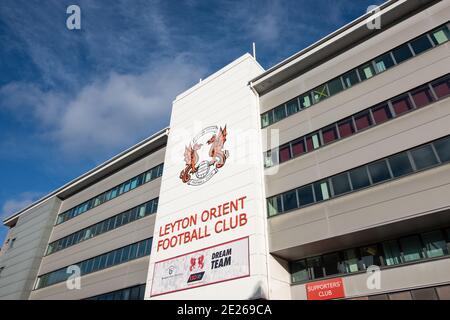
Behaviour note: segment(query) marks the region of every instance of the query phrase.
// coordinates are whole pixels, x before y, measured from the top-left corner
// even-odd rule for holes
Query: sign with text
[[[155,296],[207,285],[250,276],[249,257],[249,238],[245,237],[228,242],[157,262],[155,264],[152,283],[151,296]]]
[[[309,300],[325,300],[341,298],[345,297],[343,279],[341,278],[335,278],[333,279],[320,281],[308,283],[306,284],[307,298]]]

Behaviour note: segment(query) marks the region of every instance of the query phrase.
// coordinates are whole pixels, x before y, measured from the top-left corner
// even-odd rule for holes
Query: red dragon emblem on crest
[[[227,139],[227,130],[226,125],[224,127],[217,128],[217,126],[213,126],[203,129],[197,137],[187,146],[185,146],[184,158],[186,165],[184,169],[180,173],[180,179],[185,183],[193,185],[199,185],[210,179],[218,170],[224,166],[229,154],[228,150],[224,150],[224,145]],[[211,146],[208,153],[210,159],[202,161],[200,161],[199,150],[206,144]],[[203,136],[212,133],[212,136],[203,143],[199,142]],[[197,179],[193,179],[192,180],[194,173]]]

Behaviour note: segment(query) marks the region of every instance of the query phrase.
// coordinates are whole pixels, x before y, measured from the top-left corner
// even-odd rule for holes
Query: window
[[[361,266],[363,270],[366,269],[371,266],[374,265],[380,266],[381,264],[380,253],[377,245],[370,245],[372,246],[368,246],[360,248],[361,262]]]
[[[287,116],[289,116],[293,114],[298,112],[299,110],[299,106],[298,101],[297,99],[293,99],[286,104],[287,108]]]
[[[16,238],[12,238],[9,243],[8,249],[12,249],[14,247],[16,240]]]
[[[390,240],[392,241],[387,241],[382,243],[383,250],[384,254],[384,261],[387,266],[396,265],[401,263],[401,253],[400,248],[397,241],[395,240]]]
[[[314,192],[316,197],[316,201],[320,201],[329,199],[330,195],[329,194],[329,190],[328,183],[325,179],[324,181],[314,183]]]
[[[351,135],[355,132],[353,125],[353,123],[352,118],[349,118],[338,123],[339,133],[341,138],[343,138],[347,137]]]
[[[432,86],[438,98],[442,98],[445,97],[450,94],[450,77],[446,77],[448,78],[436,81]]]
[[[300,188],[297,190],[300,206],[304,206],[310,204],[314,202],[314,197],[312,187],[312,185],[307,185],[307,186]]]
[[[439,230],[435,231],[422,234],[422,239],[425,246],[425,252],[428,258],[444,256],[449,254],[446,242],[443,233]]]
[[[406,152],[405,153],[401,153],[396,155],[394,155],[388,158],[389,163],[394,177],[398,177],[411,173],[413,170],[411,163]]]
[[[279,157],[280,163],[287,161],[291,158],[291,156],[290,145],[288,144],[281,146],[279,150]]]
[[[387,104],[382,104],[382,105],[374,107],[372,110],[373,116],[376,123],[377,124],[383,123],[384,122],[392,118],[392,116]]]
[[[326,84],[313,89],[313,94],[314,102],[317,103],[328,97],[328,89]]]
[[[411,42],[411,46],[413,49],[416,55],[417,55],[433,47],[433,46],[428,37],[428,35],[424,35],[412,41]]]
[[[392,52],[397,63],[400,63],[411,58],[413,55],[407,43],[393,50]]]
[[[446,137],[448,138],[438,140],[433,143],[437,153],[441,161],[442,162],[446,162],[450,161],[450,137]]]
[[[299,139],[293,142],[292,143],[292,149],[293,155],[294,157],[302,154],[306,152],[305,148],[305,144],[303,139]]]
[[[424,87],[414,90],[411,94],[417,108],[419,108],[429,104],[433,102],[434,100],[432,93],[428,86],[424,86]]]
[[[431,145],[427,145],[411,150],[411,154],[414,160],[417,170],[423,169],[434,165],[438,163],[433,151]]]
[[[448,41],[449,39],[448,31],[447,27],[443,27],[431,33],[431,37],[435,45],[439,45],[444,43]]]
[[[375,64],[376,72],[379,73],[383,72],[388,69],[394,66],[395,65],[390,53],[387,53],[375,59]]]
[[[348,88],[358,83],[359,83],[359,79],[358,74],[356,69],[349,72],[342,77],[345,85]]]
[[[309,280],[307,265],[305,260],[303,260],[292,263],[291,266],[292,282],[296,282],[305,281]]]
[[[328,82],[328,88],[330,96],[334,95],[344,90],[344,88],[340,77],[338,77]]]
[[[296,190],[294,190],[283,194],[283,205],[284,211],[288,211],[290,210],[297,209],[298,208],[298,204]]]
[[[325,271],[326,276],[334,275],[340,273],[340,263],[339,254],[337,253],[332,253],[323,256],[323,264]]]
[[[359,75],[361,76],[361,80],[366,80],[374,76],[375,75],[375,71],[372,64],[370,63],[359,68]]]
[[[357,130],[362,130],[367,128],[371,126],[372,125],[372,121],[370,116],[370,112],[368,111],[364,111],[358,114],[354,117],[356,125]]]
[[[400,243],[403,253],[403,258],[405,262],[414,261],[422,258],[422,246],[420,240],[418,236],[411,236],[404,238],[400,239]]]
[[[372,180],[373,183],[377,183],[390,179],[391,177],[385,160],[382,160],[368,165],[369,170]]]
[[[399,115],[408,111],[412,109],[412,105],[407,94],[403,96],[392,100],[392,104],[396,115]]]
[[[344,258],[343,263],[344,272],[347,273],[355,272],[359,271],[358,262],[358,256],[356,250],[357,249],[348,249],[350,250],[345,250],[343,253]]]
[[[350,177],[352,184],[354,190],[356,190],[366,187],[370,185],[370,182],[366,167],[364,166],[351,170],[350,173]]]
[[[317,134],[315,134],[308,136],[306,139],[307,151],[309,152],[320,147],[319,139]]]
[[[411,290],[411,294],[413,298],[413,300],[438,300],[438,298],[436,292],[434,288],[422,288],[424,289],[419,289]]]
[[[284,104],[280,106],[279,106],[274,109],[274,122],[280,121],[286,117],[286,109]]]
[[[282,212],[282,207],[281,196],[279,195],[277,196],[275,196],[268,199],[268,215],[271,216],[275,215]]]
[[[331,178],[334,194],[335,196],[351,191],[351,189],[347,172],[335,176]]]
[[[322,130],[323,141],[325,145],[326,144],[338,139],[336,128],[335,124],[331,126],[326,128]]]
[[[278,157],[278,152],[275,150],[270,150],[265,153],[265,167],[270,167],[279,164]]]
[[[311,104],[311,99],[309,94],[304,94],[299,98],[300,104],[300,108],[302,109],[310,107],[312,103]]]
[[[308,258],[307,260],[307,264],[309,272],[310,278],[313,279],[321,278],[325,276],[322,265],[321,258],[319,257],[315,257],[311,258]]]

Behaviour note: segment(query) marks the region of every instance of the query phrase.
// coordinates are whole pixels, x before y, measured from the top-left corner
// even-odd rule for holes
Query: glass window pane
[[[319,139],[317,134],[313,134],[313,135],[307,137],[306,139],[306,143],[308,152],[309,152],[320,147],[320,144]]]
[[[286,104],[287,108],[287,114],[288,116],[298,112],[299,110],[299,106],[298,101],[297,99],[293,99]]]
[[[311,98],[309,94],[305,94],[300,97],[299,98],[300,104],[300,108],[302,109],[310,107],[312,103]]]
[[[306,152],[305,147],[304,140],[302,139],[300,139],[293,142],[292,143],[292,149],[293,155],[294,157],[302,154]]]
[[[338,93],[344,89],[343,86],[340,76],[328,82],[328,87],[330,96]]]
[[[362,269],[366,269],[371,266],[373,265],[380,266],[381,264],[380,253],[377,245],[370,245],[372,246],[368,246],[360,248],[361,261],[361,265]]]
[[[427,145],[411,150],[411,154],[418,170],[426,168],[434,165],[438,163],[438,162],[436,158],[430,145]]]
[[[376,123],[377,124],[379,124],[384,122],[392,118],[392,116],[387,104],[382,104],[382,105],[375,107],[372,110],[373,116]]]
[[[358,262],[358,256],[356,250],[357,249],[348,249],[350,250],[346,250],[343,252],[344,260],[343,259],[344,272],[347,273],[355,272],[359,271]]]
[[[330,253],[332,254],[327,254],[322,257],[324,267],[326,276],[334,275],[340,273],[340,263],[339,254],[337,253]]]
[[[322,266],[321,258],[319,257],[315,257],[311,258],[308,258],[307,260],[307,264],[311,280],[312,279],[316,279],[324,277],[324,274]]]
[[[327,86],[326,84],[313,89],[312,93],[313,93],[314,102],[317,103],[328,97],[328,91]]]
[[[400,239],[400,243],[403,253],[403,257],[405,261],[405,262],[414,261],[422,258],[422,246],[420,240],[418,236],[412,236]]]
[[[303,281],[309,280],[307,267],[306,262],[305,260],[300,260],[302,261],[293,262],[291,266],[291,270],[292,280],[293,283]]]
[[[445,162],[450,161],[450,135],[449,137],[436,141],[433,143],[436,150],[441,161],[441,162]]]
[[[347,173],[345,173],[347,172],[340,174],[333,177],[331,179],[333,187],[334,194],[335,196],[351,191],[350,185]]]
[[[275,196],[268,199],[268,215],[271,216],[278,214],[282,212],[281,197],[281,196],[277,195],[279,196]]]
[[[281,163],[287,161],[291,158],[290,145],[288,144],[286,145],[280,146],[279,153],[280,164]]]
[[[449,39],[449,38],[446,26],[437,30],[432,32],[431,35],[432,39],[436,46],[444,43],[448,41]]]
[[[433,83],[433,88],[438,98],[442,98],[448,96],[450,93],[450,77],[448,77],[445,79],[439,80]]]
[[[344,121],[338,123],[338,126],[341,139],[351,135],[355,132],[352,120],[352,118],[348,118],[350,119],[342,120]]]
[[[362,130],[367,128],[371,126],[372,125],[372,121],[370,116],[370,112],[369,111],[365,111],[358,114],[355,117],[354,116],[357,129],[358,130]]]
[[[349,88],[354,85],[360,82],[358,77],[357,70],[355,69],[342,76],[342,78],[346,87]]]
[[[127,246],[123,248],[122,255],[120,260],[121,262],[125,262],[129,260],[130,246]]]
[[[323,129],[322,130],[323,142],[326,144],[338,139],[337,134],[336,127],[337,126],[333,125],[327,128]]]
[[[422,107],[431,103],[434,101],[433,95],[432,95],[431,91],[428,86],[424,86],[424,87],[417,89],[412,92],[412,96],[416,106],[418,108]]]
[[[276,150],[270,150],[266,152],[265,157],[265,166],[268,167],[274,166],[278,164],[279,164],[279,160],[278,151]]]
[[[432,48],[432,44],[429,39],[427,35],[424,35],[420,37],[412,41],[411,40],[411,45],[416,55],[421,53],[431,48]]]
[[[400,63],[411,58],[413,55],[408,45],[406,44],[403,45],[393,50],[392,52],[394,56],[397,63]]]
[[[326,180],[324,181],[314,183],[314,190],[316,198],[316,201],[320,201],[329,199],[330,198],[329,194],[329,188],[328,183]]]
[[[424,289],[419,289],[411,290],[411,293],[413,300],[438,300],[438,298],[436,292],[434,288],[422,288]]]
[[[366,187],[370,185],[370,181],[368,175],[367,170],[365,166],[351,170],[350,173],[350,177],[352,184],[354,190],[356,190]]]
[[[365,80],[370,78],[374,76],[375,72],[373,67],[371,63],[369,63],[359,68],[359,75],[360,75],[362,80]]]
[[[390,54],[388,53],[379,57],[374,60],[375,62],[376,72],[379,73],[383,72],[388,69],[394,66],[394,62]]]
[[[387,180],[391,178],[385,159],[368,165],[369,170],[372,180],[373,183],[376,183]]]
[[[399,177],[412,172],[413,171],[412,166],[409,160],[407,153],[405,152],[406,153],[402,153],[389,157],[388,160],[394,177]]]
[[[300,206],[304,206],[310,204],[314,202],[314,198],[313,194],[312,185],[307,185],[297,190],[298,195],[300,204]]]
[[[425,233],[421,235],[425,246],[425,250],[427,257],[431,258],[434,257],[438,257],[443,256],[448,254],[448,251],[446,242],[443,233],[439,230],[431,232]]]
[[[399,245],[397,241],[395,240],[391,240],[393,241],[387,241],[382,244],[383,248],[385,264],[388,266],[400,264],[401,262],[401,253]]]
[[[284,104],[280,106],[279,106],[274,109],[274,122],[280,121],[286,117],[286,109]]]
[[[294,190],[283,194],[283,205],[284,211],[287,211],[292,210],[298,208],[297,196],[296,195],[296,190]]]
[[[392,100],[392,104],[396,115],[399,115],[408,111],[412,109],[412,105],[408,96],[406,95],[402,96],[402,97]]]

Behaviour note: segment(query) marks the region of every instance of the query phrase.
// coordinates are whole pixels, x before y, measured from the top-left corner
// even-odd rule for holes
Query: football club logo
[[[226,124],[224,128],[215,126],[206,127],[193,138],[189,145],[185,147],[185,151],[184,155],[186,166],[180,173],[180,179],[189,185],[198,186],[210,180],[225,164],[226,160],[229,156],[228,150],[223,150],[226,141],[227,131]],[[206,152],[204,146],[209,146],[209,150]]]

